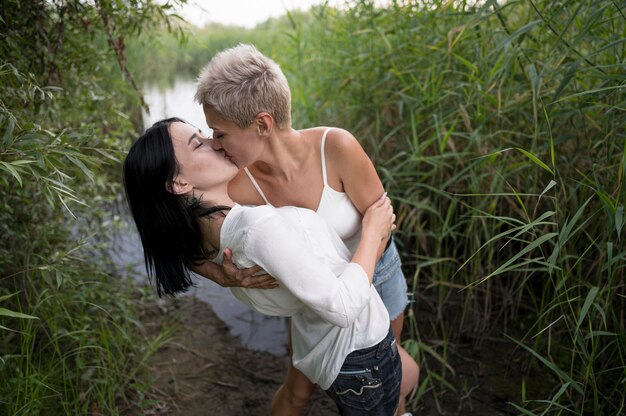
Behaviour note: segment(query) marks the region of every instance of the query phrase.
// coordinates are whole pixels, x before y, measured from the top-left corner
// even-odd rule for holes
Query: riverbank
[[[288,357],[275,355],[265,352],[253,351],[244,347],[237,337],[231,335],[225,323],[219,319],[209,305],[193,297],[181,297],[174,299],[160,299],[141,319],[150,333],[159,334],[164,328],[173,327],[175,331],[170,340],[151,357],[140,382],[150,385],[143,400],[135,400],[142,403],[125,408],[121,413],[128,416],[140,414],[149,415],[221,416],[226,415],[267,415],[272,397],[284,378]],[[304,414],[312,416],[337,415],[334,404],[319,389]]]
[[[268,415],[272,397],[284,378],[288,357],[247,349],[236,336],[230,334],[228,326],[216,315],[210,305],[192,296],[173,299],[160,299],[146,310],[141,319],[149,334],[162,336],[173,328],[169,340],[151,356],[144,373],[137,382],[148,387],[143,397],[134,397],[132,405],[120,406],[122,415],[183,415],[187,416]],[[480,350],[474,350],[469,346],[457,345],[450,349],[457,350],[448,360],[452,372],[447,379],[449,389],[438,388],[425,394],[417,403],[412,403],[414,414],[423,416],[446,415],[511,415],[512,408],[507,402],[519,400],[520,368],[524,367],[520,353],[511,361],[510,347],[499,342],[487,342]],[[318,388],[303,416],[338,416],[334,403]],[[427,357],[422,366],[422,381],[427,375],[427,366],[433,369],[436,362]]]

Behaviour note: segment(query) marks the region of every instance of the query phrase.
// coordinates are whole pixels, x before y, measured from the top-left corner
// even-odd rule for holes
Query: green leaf
[[[590,308],[597,295],[599,288],[595,286],[590,289],[590,290],[586,298],[582,308],[580,311],[576,329],[578,331],[583,321],[587,315]]]
[[[622,90],[622,89],[626,88],[626,85],[619,85],[617,86],[603,87],[590,90],[585,90],[585,91],[569,95],[552,102],[551,104],[555,104],[572,98],[581,97],[598,93],[603,92],[609,92],[607,91],[613,92],[617,95],[618,90]]]
[[[615,212],[615,227],[617,234],[618,240],[620,239],[621,231],[623,227],[624,223],[624,207],[625,206],[622,205],[618,206]]]
[[[618,334],[613,332],[603,331],[591,331],[585,336],[585,340],[587,340],[595,337],[604,336],[613,337],[618,336]]]
[[[563,91],[570,82],[576,73],[581,63],[580,59],[569,66],[568,71],[561,81],[561,82],[554,94],[552,101],[556,101],[560,96]]]
[[[455,53],[452,55],[457,59],[474,74],[478,72],[477,68],[473,63],[466,59]]]
[[[589,217],[575,230],[573,231],[574,227],[578,222],[582,216],[585,209],[593,197],[589,197],[578,209],[572,218],[567,218],[559,233],[559,241],[560,245],[564,245],[572,236],[576,234],[587,221],[589,221]]]
[[[542,21],[538,19],[531,22],[519,28],[502,42],[500,46],[501,47],[510,43],[517,38],[524,35],[542,23]]]
[[[536,413],[534,413],[514,403],[508,403],[511,405],[518,411],[520,412],[520,414],[528,416],[537,416]]]
[[[603,203],[606,208],[608,208],[611,213],[614,214],[616,213],[616,208],[615,204],[612,200],[610,195],[603,191],[596,188],[595,192],[596,194],[600,199]]]
[[[552,188],[556,185],[557,185],[557,182],[553,180],[551,180],[547,186],[544,189],[541,193],[538,199],[540,200],[543,195]]]
[[[0,302],[7,300],[14,296],[18,294],[20,292],[16,292],[14,293],[2,296],[0,296]]]
[[[537,97],[539,94],[540,85],[541,81],[541,77],[537,72],[535,65],[531,63],[528,68],[528,73],[531,83],[531,85],[534,97]]]
[[[521,148],[514,148],[517,150],[528,157],[535,164],[549,172],[551,175],[555,175],[552,169],[533,154]]]
[[[2,143],[6,145],[10,142],[13,136],[13,133],[15,125],[15,120],[13,117],[9,117],[7,125],[4,134],[2,138]]]
[[[94,173],[77,157],[72,156],[70,155],[65,156],[76,166],[80,169],[91,182],[95,182],[95,180]]]
[[[90,149],[100,154],[106,158],[114,162],[119,162],[120,160],[114,156],[104,150],[97,148],[92,148],[94,149]]]
[[[15,167],[10,164],[9,163],[0,161],[0,167],[4,167],[4,169],[10,173],[11,173],[11,175],[15,177],[21,187],[23,186],[21,177],[19,173]]]
[[[22,332],[3,326],[4,325],[0,325],[0,329],[13,332],[20,333]],[[3,363],[4,361],[0,356],[0,361],[1,359]]]
[[[34,163],[36,163],[36,161],[32,160],[15,160],[10,162],[13,166],[22,166]]]
[[[40,319],[37,317],[33,316],[13,311],[9,310],[5,308],[0,308],[0,316],[5,316],[24,319]]]
[[[514,339],[512,339],[514,342],[529,352],[542,363],[552,371],[562,380],[566,383],[569,383],[570,386],[580,394],[583,395],[583,391],[580,385],[573,380],[570,375],[569,375],[562,370],[553,362],[549,361],[534,350],[521,342]]]
[[[63,282],[64,278],[63,274],[58,270],[55,271],[56,279],[56,286],[59,290]]]
[[[558,235],[558,233],[546,233],[541,236],[533,241],[512,257],[494,271],[488,275],[484,277],[479,280],[468,285],[468,287],[474,287],[484,282],[492,277],[502,273],[513,269],[508,266],[514,265],[512,264],[521,257],[538,247],[545,242],[549,240]]]

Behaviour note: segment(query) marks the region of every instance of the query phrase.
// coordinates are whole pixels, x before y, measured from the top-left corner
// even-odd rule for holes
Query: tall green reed
[[[548,372],[553,388],[541,397],[527,397],[516,408],[525,414],[572,413],[616,414],[623,410],[625,369],[623,243],[625,112],[624,73],[625,21],[623,10],[616,1],[519,1],[479,3],[403,1],[381,9],[372,2],[351,3],[345,11],[322,7],[317,11],[318,23],[296,32],[300,40],[292,43],[292,57],[280,57],[294,74],[294,120],[301,125],[336,124],[352,130],[372,156],[397,206],[400,244],[421,310],[432,310],[430,337],[444,340],[444,347],[433,352],[414,327],[415,353],[429,354],[441,362],[448,352],[445,346],[463,336],[476,337],[476,344],[493,329],[507,328],[522,350],[534,357],[536,367]],[[447,372],[442,363],[439,378]]]

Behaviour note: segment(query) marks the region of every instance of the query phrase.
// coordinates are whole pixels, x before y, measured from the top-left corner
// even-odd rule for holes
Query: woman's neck
[[[262,155],[253,165],[262,174],[281,179],[288,180],[293,176],[298,174],[305,159],[310,156],[299,131],[289,128],[290,129],[279,130],[272,134]]]

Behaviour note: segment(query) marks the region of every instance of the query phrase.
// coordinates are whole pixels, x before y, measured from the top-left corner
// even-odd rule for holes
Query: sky
[[[314,5],[320,4],[325,0],[188,0],[188,3],[178,12],[184,19],[193,24],[200,27],[207,23],[213,22],[228,25],[237,25],[249,28],[253,28],[256,24],[264,21],[271,17],[277,17],[284,14],[288,10],[292,10],[296,9],[305,10]],[[344,2],[340,0],[330,0],[329,5],[338,5]]]

